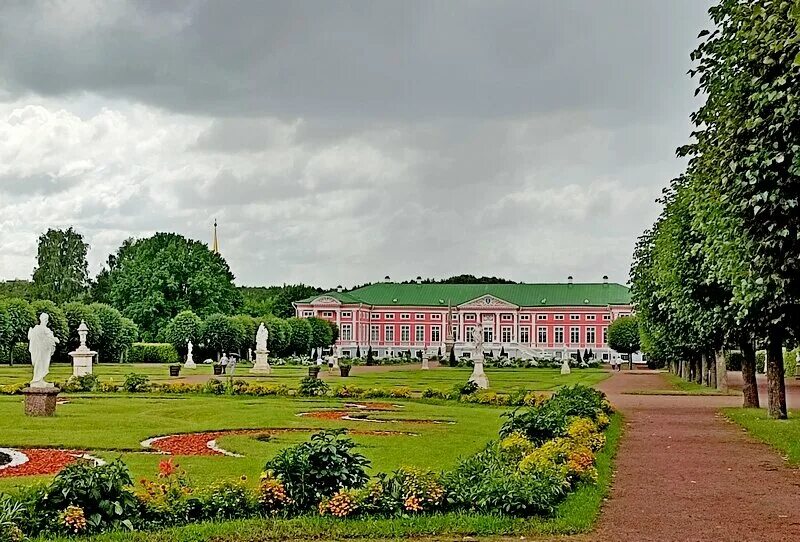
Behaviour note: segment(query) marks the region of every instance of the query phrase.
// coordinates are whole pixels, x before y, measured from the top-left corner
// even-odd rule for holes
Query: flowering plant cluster
[[[60,521],[68,534],[81,534],[87,529],[87,522],[84,511],[81,507],[72,505],[70,505],[59,515]]]
[[[258,501],[262,511],[268,514],[274,514],[283,509],[292,502],[288,496],[284,484],[271,472],[267,472],[262,474],[259,485],[258,492]]]

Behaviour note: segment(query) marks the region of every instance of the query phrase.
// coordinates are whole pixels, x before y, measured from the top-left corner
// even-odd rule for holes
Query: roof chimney
[[[388,275],[387,274],[384,278],[384,282],[389,283],[387,282],[391,282],[390,276]]]
[[[422,282],[422,280],[421,276],[417,276],[416,279],[417,282],[420,283]]]
[[[570,275],[567,280],[568,280],[568,285],[570,285],[570,287],[573,283],[573,277],[574,276]]]
[[[603,278],[603,284],[606,285],[608,284],[609,277],[606,275],[604,275]]]
[[[342,285],[338,285],[336,288],[336,291],[340,293],[344,290],[343,289]]]

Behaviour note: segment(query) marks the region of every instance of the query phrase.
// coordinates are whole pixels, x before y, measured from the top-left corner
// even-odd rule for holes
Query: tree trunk
[[[752,344],[747,341],[743,341],[741,345],[741,349],[743,356],[742,365],[743,391],[743,408],[759,408],[760,404],[756,376],[756,353]]]
[[[708,386],[708,356],[704,351],[701,355],[701,373],[699,378],[697,382],[703,385]]]
[[[724,353],[722,349],[717,349],[715,353],[716,364],[715,371],[716,389],[723,393],[727,393],[728,391],[727,371]]]
[[[717,387],[717,361],[716,357],[717,351],[715,350],[713,354],[713,358],[709,355],[708,362],[708,370],[709,374],[708,379],[708,386],[715,388]]]
[[[768,413],[770,418],[779,419],[787,419],[787,413],[782,346],[783,344],[781,333],[774,332],[769,335],[766,354],[767,376],[768,408]]]

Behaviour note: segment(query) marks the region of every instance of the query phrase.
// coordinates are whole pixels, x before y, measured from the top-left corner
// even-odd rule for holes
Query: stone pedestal
[[[268,358],[269,350],[256,350],[256,358],[254,366],[250,369],[250,373],[257,374],[271,374],[271,368],[268,362]]]
[[[79,377],[92,373],[93,359],[96,354],[97,353],[88,349],[82,352],[80,348],[77,350],[69,353],[73,360],[73,377]]]
[[[488,378],[484,371],[484,362],[483,358],[479,358],[474,360],[474,366],[472,375],[470,376],[469,381],[475,382],[478,387],[484,389],[489,389],[489,383]]]
[[[426,357],[424,357],[423,356],[421,369],[424,370],[428,370],[429,368],[429,359]]]
[[[27,387],[22,390],[24,396],[25,414],[28,416],[40,417],[47,416],[54,416],[56,407],[56,399],[61,390],[52,385],[48,387]]]

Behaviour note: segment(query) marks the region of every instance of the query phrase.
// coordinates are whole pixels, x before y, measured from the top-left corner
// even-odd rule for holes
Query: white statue
[[[261,352],[267,351],[267,345],[269,334],[267,328],[262,321],[257,331],[256,338],[256,352],[262,351]]]
[[[569,364],[568,357],[564,357],[561,368],[561,375],[567,375],[571,373],[571,369]]]
[[[472,336],[475,351],[480,353],[481,357],[483,357],[484,332],[482,323],[480,323],[473,329],[473,338]]]
[[[473,330],[473,342],[474,346],[473,363],[473,372],[469,379],[482,389],[489,389],[489,384],[488,378],[484,371],[484,355],[483,351],[484,337],[483,323],[479,323]]]
[[[39,318],[39,324],[28,330],[29,347],[33,368],[33,378],[30,385],[32,387],[52,387],[53,385],[44,380],[49,372],[50,362],[56,346],[59,340],[47,326],[50,316],[46,313],[42,313]]]
[[[196,368],[196,364],[193,359],[193,345],[192,341],[187,341],[187,354],[185,362],[184,367],[190,369]]]

